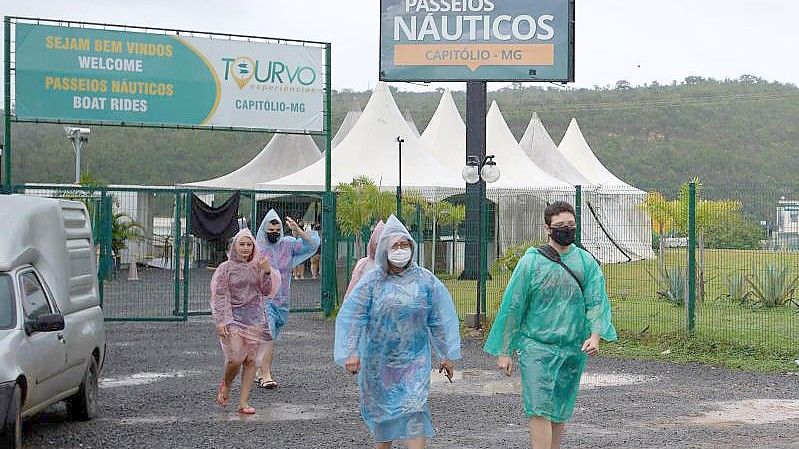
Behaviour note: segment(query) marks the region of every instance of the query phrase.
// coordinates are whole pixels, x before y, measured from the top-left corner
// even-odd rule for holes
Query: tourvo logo
[[[258,83],[297,84],[304,86],[309,86],[316,82],[317,78],[316,70],[309,66],[292,66],[284,62],[270,60],[264,61],[245,56],[241,56],[234,58],[224,58],[220,59],[225,63],[224,80],[233,80],[241,90],[253,80]]]

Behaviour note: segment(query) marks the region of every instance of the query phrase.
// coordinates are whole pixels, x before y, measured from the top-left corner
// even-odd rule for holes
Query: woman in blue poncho
[[[277,340],[288,318],[290,306],[290,294],[292,275],[292,270],[313,255],[320,245],[320,239],[317,231],[303,231],[293,219],[286,217],[286,221],[291,230],[296,233],[299,237],[283,236],[283,223],[276,211],[271,208],[264,218],[257,232],[256,245],[258,253],[269,260],[272,267],[277,269],[281,276],[281,286],[279,292],[270,300],[266,302],[266,311],[268,323],[273,340]],[[259,387],[271,389],[277,387],[277,383],[272,377],[271,371],[274,341],[268,343],[266,352],[256,378]]]
[[[427,402],[432,364],[432,346],[440,360],[439,371],[445,370],[450,380],[453,372],[453,361],[461,358],[459,323],[451,297],[445,286],[429,271],[416,265],[413,261],[416,244],[402,223],[392,215],[387,221],[377,247],[375,267],[364,275],[342,305],[336,320],[334,357],[337,364],[345,366],[350,373],[358,374],[362,417],[375,438],[377,448],[390,449],[393,440],[406,440],[409,448],[424,448],[426,438],[434,436],[430,412]]]

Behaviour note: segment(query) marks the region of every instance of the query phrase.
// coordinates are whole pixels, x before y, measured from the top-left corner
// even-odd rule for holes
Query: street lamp
[[[402,176],[401,178],[402,170],[402,145],[404,141],[401,136],[397,136],[396,140],[398,144],[398,165],[399,163],[398,172],[398,184],[396,188],[396,217],[402,222]]]
[[[71,141],[76,158],[75,161],[75,184],[80,184],[81,149],[88,143],[88,136],[91,131],[89,128],[73,127],[67,127],[64,128],[66,139]]]
[[[500,176],[500,171],[494,159],[495,155],[487,155],[482,159],[478,156],[469,155],[466,160],[466,165],[462,170],[462,177],[467,184],[478,184],[479,189],[478,218],[477,230],[478,240],[477,248],[478,270],[476,313],[473,326],[479,330],[481,326],[482,316],[485,312],[484,308],[485,300],[485,282],[484,273],[487,269],[487,254],[483,247],[484,242],[483,235],[483,205],[486,196],[485,187],[485,183],[492,183],[497,181]]]

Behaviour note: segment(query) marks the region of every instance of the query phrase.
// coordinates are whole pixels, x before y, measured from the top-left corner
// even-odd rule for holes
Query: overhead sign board
[[[565,82],[574,80],[574,0],[381,0],[380,61],[380,79],[387,81],[556,81]]]
[[[111,30],[94,28],[17,23],[15,33],[15,110],[17,119],[28,119],[108,123],[246,128],[317,132],[323,130],[325,77],[324,48],[314,46]]]

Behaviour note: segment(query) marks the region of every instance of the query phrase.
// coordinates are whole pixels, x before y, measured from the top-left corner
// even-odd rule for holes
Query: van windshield
[[[10,276],[0,273],[0,329],[10,329],[14,327],[16,323],[16,316],[13,295],[12,280]]]

